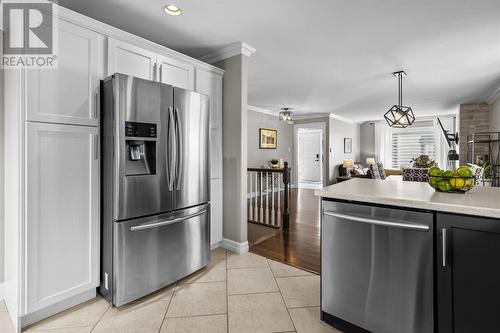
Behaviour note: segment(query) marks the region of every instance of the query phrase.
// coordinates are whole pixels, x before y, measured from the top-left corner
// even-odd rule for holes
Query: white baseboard
[[[220,242],[216,242],[218,243],[211,244],[211,250],[213,250],[220,247],[220,245],[221,247]]]
[[[25,316],[21,318],[21,327],[25,327],[63,311],[77,305],[96,297],[96,289],[94,288],[89,290],[57,303],[40,310],[36,311]]]
[[[2,283],[4,282],[0,283],[0,303],[2,300],[3,302],[5,298],[4,295],[4,283]]]
[[[237,254],[243,254],[249,251],[249,246],[248,241],[247,241],[240,243],[229,239],[223,238],[221,242],[220,243],[220,247],[224,248],[228,250]]]

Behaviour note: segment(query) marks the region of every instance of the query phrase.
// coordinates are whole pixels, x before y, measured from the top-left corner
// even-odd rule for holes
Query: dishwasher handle
[[[186,216],[181,217],[169,220],[157,222],[141,224],[139,225],[130,227],[130,231],[133,232],[137,231],[144,230],[161,227],[181,222],[185,220],[199,216],[204,214],[208,211],[206,210],[202,210],[202,211]]]
[[[430,228],[429,225],[421,224],[413,224],[394,221],[385,221],[377,219],[370,218],[353,215],[351,215],[340,213],[328,211],[323,211],[323,214],[329,216],[357,222],[369,224],[389,227],[405,229],[413,230],[418,231],[429,231]]]

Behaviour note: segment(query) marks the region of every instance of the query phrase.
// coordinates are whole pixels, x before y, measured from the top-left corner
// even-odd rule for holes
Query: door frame
[[[293,140],[294,148],[294,163],[295,167],[293,171],[295,182],[294,187],[298,188],[299,184],[299,179],[298,175],[299,165],[298,151],[299,143],[298,144],[299,134],[298,136],[299,129],[318,129],[322,130],[322,162],[321,160],[322,178],[323,186],[326,186],[327,177],[326,174],[327,168],[325,167],[326,163],[326,158],[327,154],[326,149],[326,123],[322,122],[318,122],[316,123],[294,124]]]

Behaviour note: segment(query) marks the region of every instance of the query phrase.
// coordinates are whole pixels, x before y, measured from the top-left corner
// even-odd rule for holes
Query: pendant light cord
[[[398,73],[398,83],[399,99],[399,106],[402,107],[402,73]]]

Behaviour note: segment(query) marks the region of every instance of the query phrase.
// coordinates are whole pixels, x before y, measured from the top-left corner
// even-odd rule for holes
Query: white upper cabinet
[[[172,85],[178,87],[190,90],[194,90],[194,80],[195,70],[193,65],[173,59],[164,56],[158,55],[157,59],[158,77],[158,81],[164,83]]]
[[[99,286],[99,176],[98,127],[78,126],[28,122],[26,126],[27,138],[26,153],[26,228],[25,232],[26,242],[25,255],[26,261],[26,296],[25,313],[31,313]]]
[[[155,80],[156,72],[156,53],[144,49],[112,38],[108,38],[108,48],[107,77],[115,73],[120,73],[137,77],[148,80]]]
[[[222,124],[222,76],[218,74],[211,73],[203,70],[197,69],[196,72],[196,91],[203,94],[210,96],[210,128],[221,128]]]
[[[26,120],[33,121],[85,125],[98,126],[98,95],[100,80],[103,76],[104,62],[104,36],[100,34],[79,26],[59,19],[58,69],[27,70],[25,86],[26,92]]]

